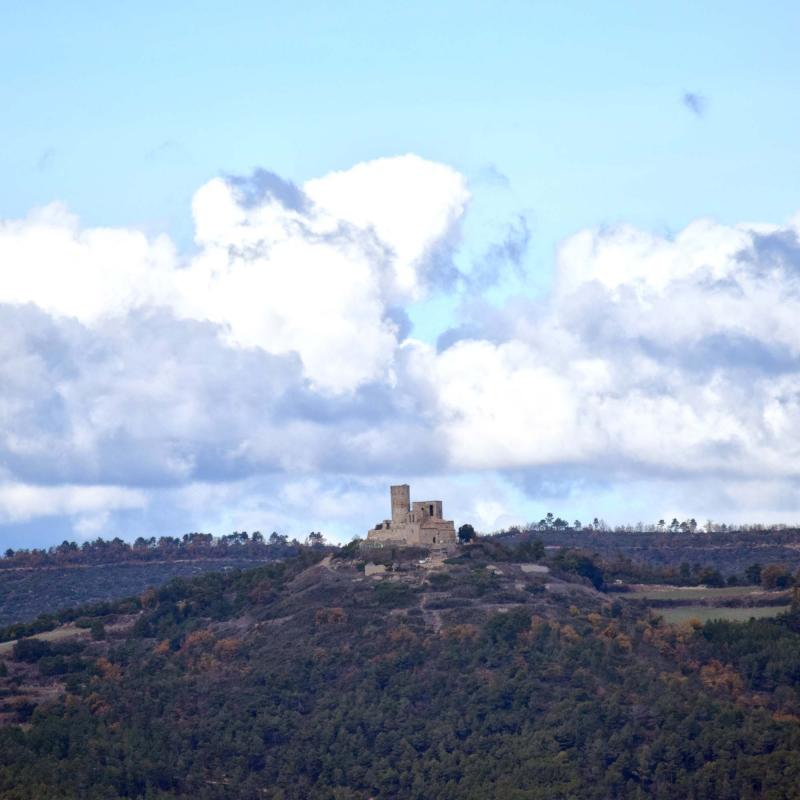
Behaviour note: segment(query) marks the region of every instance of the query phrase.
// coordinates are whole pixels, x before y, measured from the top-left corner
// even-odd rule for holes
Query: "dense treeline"
[[[694,517],[681,520],[674,518],[669,522],[665,519],[661,519],[656,522],[640,522],[633,524],[610,526],[602,519],[594,518],[591,522],[583,523],[579,520],[572,522],[548,512],[539,522],[530,522],[523,526],[517,525],[497,531],[492,534],[502,536],[526,531],[545,532],[567,532],[583,534],[622,534],[689,535],[699,534],[706,535],[720,534],[724,536],[762,536],[766,533],[771,534],[781,534],[797,537],[800,533],[800,527],[783,524],[738,524],[718,523],[708,519],[701,524]]]
[[[449,574],[418,585],[353,579],[354,567],[336,584],[325,583],[323,566],[301,572],[321,555],[308,548],[299,560],[170,584],[140,599],[143,610],[128,637],[85,645],[82,651],[60,654],[51,647],[22,646],[21,664],[68,670],[69,692],[58,703],[32,711],[29,728],[0,730],[0,799],[141,798],[365,800],[369,798],[550,800],[554,798],[685,798],[733,800],[796,798],[800,777],[800,727],[797,711],[800,664],[800,621],[794,616],[735,625],[721,623],[676,628],[617,604],[529,594],[508,607],[508,590],[478,557],[461,561]],[[443,612],[438,629],[426,621],[428,603],[449,591],[453,597],[479,598],[483,606]],[[565,554],[563,567],[587,571],[592,567]],[[506,603],[505,614],[492,611],[492,603]]]
[[[740,573],[730,573],[726,578],[716,567],[684,562],[677,567],[656,565],[634,561],[627,557],[603,558],[594,553],[593,559],[602,570],[607,581],[613,581],[626,583],[656,583],[680,586],[705,586],[716,588],[727,586],[759,586],[766,590],[784,590],[800,584],[800,569],[794,574],[785,564],[762,564],[757,562],[751,563]]]
[[[65,541],[59,545],[44,549],[7,549],[0,561],[0,569],[27,568],[53,566],[110,564],[134,561],[158,561],[184,559],[224,559],[232,557],[262,559],[295,555],[301,543],[296,539],[289,540],[288,536],[274,532],[267,537],[258,531],[251,533],[237,532],[217,537],[209,533],[189,533],[179,537],[166,536],[145,538],[140,536],[132,544],[119,538],[108,540],[100,538],[79,545],[73,541]],[[324,544],[324,537],[319,532],[311,532],[306,539],[307,544]]]

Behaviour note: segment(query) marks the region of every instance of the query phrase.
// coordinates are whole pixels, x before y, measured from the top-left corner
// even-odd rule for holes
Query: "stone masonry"
[[[398,544],[428,546],[444,546],[456,543],[456,534],[453,521],[443,519],[442,500],[410,502],[410,485],[404,484],[390,487],[391,507],[391,519],[384,520],[368,532],[367,537],[369,541],[390,544]]]

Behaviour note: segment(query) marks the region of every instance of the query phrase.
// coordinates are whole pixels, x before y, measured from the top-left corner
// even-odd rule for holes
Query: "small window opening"
[[[432,503],[429,507],[429,512],[430,516],[433,516],[434,512],[434,507]]]

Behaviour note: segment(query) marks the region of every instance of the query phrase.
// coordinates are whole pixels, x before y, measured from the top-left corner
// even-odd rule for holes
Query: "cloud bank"
[[[800,436],[800,224],[730,226],[699,219],[671,237],[624,226],[578,232],[559,246],[552,290],[544,297],[514,296],[501,307],[483,302],[479,294],[506,269],[520,270],[529,233],[523,217],[513,217],[494,241],[465,242],[473,196],[465,178],[452,168],[410,155],[373,161],[297,185],[264,170],[209,180],[193,197],[196,250],[180,254],[168,237],[148,237],[136,230],[87,228],[57,204],[0,225],[0,538],[37,519],[80,536],[137,532],[143,526],[281,525],[301,531],[315,527],[354,534],[383,513],[385,482],[409,477],[455,504],[450,510],[487,528],[507,522],[519,497],[557,499],[588,509],[593,496],[640,494],[629,508],[656,518],[673,510],[740,518],[757,513],[796,519]],[[414,337],[406,312],[424,299],[450,293],[462,297],[457,318],[443,321],[439,347]],[[480,253],[466,264],[465,251]]]

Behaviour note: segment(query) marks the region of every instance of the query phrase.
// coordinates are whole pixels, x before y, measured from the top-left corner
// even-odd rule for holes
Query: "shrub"
[[[106,633],[104,625],[102,621],[97,619],[92,622],[90,628],[91,638],[96,641],[103,640],[106,638]]]
[[[792,577],[789,571],[784,567],[778,564],[774,564],[766,567],[761,570],[761,584],[763,588],[768,590],[788,588],[792,583]]]
[[[446,573],[441,573],[433,572],[428,577],[428,581],[433,588],[440,589],[446,587],[451,584],[452,578]]]
[[[411,588],[405,584],[386,582],[382,582],[377,584],[374,590],[376,598],[381,606],[392,607],[402,607],[410,605],[414,599],[414,594]]]
[[[497,614],[490,618],[486,626],[486,632],[489,639],[494,643],[504,643],[510,646],[514,645],[519,634],[531,627],[531,614],[527,609],[519,608],[505,613]]]
[[[471,541],[475,538],[476,534],[474,528],[471,524],[464,524],[459,527],[457,535],[460,542],[465,543]]]
[[[29,638],[24,638],[16,642],[13,649],[13,655],[16,660],[31,663],[35,663],[44,657],[52,655],[52,648],[49,643],[39,639]]]

